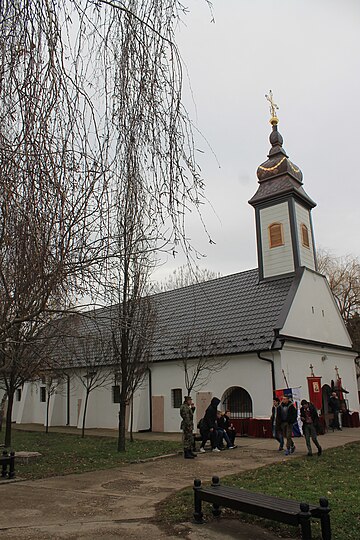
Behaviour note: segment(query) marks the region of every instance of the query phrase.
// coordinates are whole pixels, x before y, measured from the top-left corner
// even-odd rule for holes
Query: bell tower
[[[257,192],[248,202],[255,208],[259,279],[262,280],[293,273],[299,268],[304,266],[316,271],[316,258],[311,213],[316,204],[306,193],[302,186],[303,175],[300,169],[290,161],[283,147],[283,139],[278,130],[279,121],[276,112],[278,108],[273,99],[271,90],[270,95],[266,97],[270,103],[272,131],[269,138],[271,148],[267,160],[258,167],[257,174],[259,186]]]

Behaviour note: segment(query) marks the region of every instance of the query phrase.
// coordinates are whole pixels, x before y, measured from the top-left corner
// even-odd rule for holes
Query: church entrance
[[[223,405],[223,409],[231,411],[231,419],[252,418],[253,412],[252,400],[250,395],[244,388],[240,387],[229,387],[224,394],[221,401]]]

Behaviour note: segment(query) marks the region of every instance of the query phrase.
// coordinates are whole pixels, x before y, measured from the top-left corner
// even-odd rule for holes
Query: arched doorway
[[[230,410],[232,419],[236,419],[253,418],[253,409],[252,400],[250,395],[244,388],[240,387],[229,387],[224,394],[221,401],[224,409]]]

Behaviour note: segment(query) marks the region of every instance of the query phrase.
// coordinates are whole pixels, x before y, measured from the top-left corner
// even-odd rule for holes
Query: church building
[[[200,364],[210,367],[201,371],[192,391],[198,421],[214,395],[220,399],[222,409],[229,409],[240,434],[271,436],[269,419],[274,393],[289,388],[300,399],[305,398],[315,402],[326,423],[330,390],[335,388],[344,400],[346,407],[355,417],[359,409],[358,391],[352,343],[325,277],[317,272],[314,233],[311,214],[316,204],[304,190],[302,170],[291,162],[283,146],[283,139],[278,130],[278,118],[273,114],[268,159],[257,168],[258,189],[249,202],[255,211],[258,268],[154,295],[153,299],[157,312],[157,324],[151,363],[144,381],[133,400],[134,431],[145,430],[173,432],[180,431],[179,408],[187,391],[185,380],[185,365],[189,375]],[[69,377],[68,383],[50,399],[50,425],[71,425],[81,427],[82,411],[85,399],[84,388]],[[108,385],[94,390],[89,399],[86,427],[116,428],[118,424],[118,405],[116,401],[115,383],[112,379]],[[45,416],[44,385],[40,382],[26,384],[14,407],[13,421],[44,423]],[[85,369],[79,362],[78,369]]]

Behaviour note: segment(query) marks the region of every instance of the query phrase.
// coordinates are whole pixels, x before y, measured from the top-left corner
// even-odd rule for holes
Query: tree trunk
[[[85,434],[85,426],[87,409],[89,396],[89,392],[87,388],[86,390],[86,395],[85,400],[83,413],[82,428],[82,432],[81,437],[84,438]]]
[[[2,425],[4,416],[5,406],[7,398],[7,392],[5,392],[2,398],[0,406],[0,431],[2,431]]]
[[[118,444],[118,448],[117,448],[119,452],[123,452],[126,450],[125,445],[125,436],[126,430],[125,430],[126,408],[126,401],[120,401],[119,418],[119,425]]]
[[[130,442],[134,442],[133,435],[133,416],[134,418],[133,411],[133,395],[131,396],[130,405]]]
[[[15,390],[11,390],[8,394],[8,405],[6,419],[5,443],[5,447],[8,448],[11,446],[11,435],[12,423],[11,425],[12,417],[12,411],[14,398],[14,394]]]

